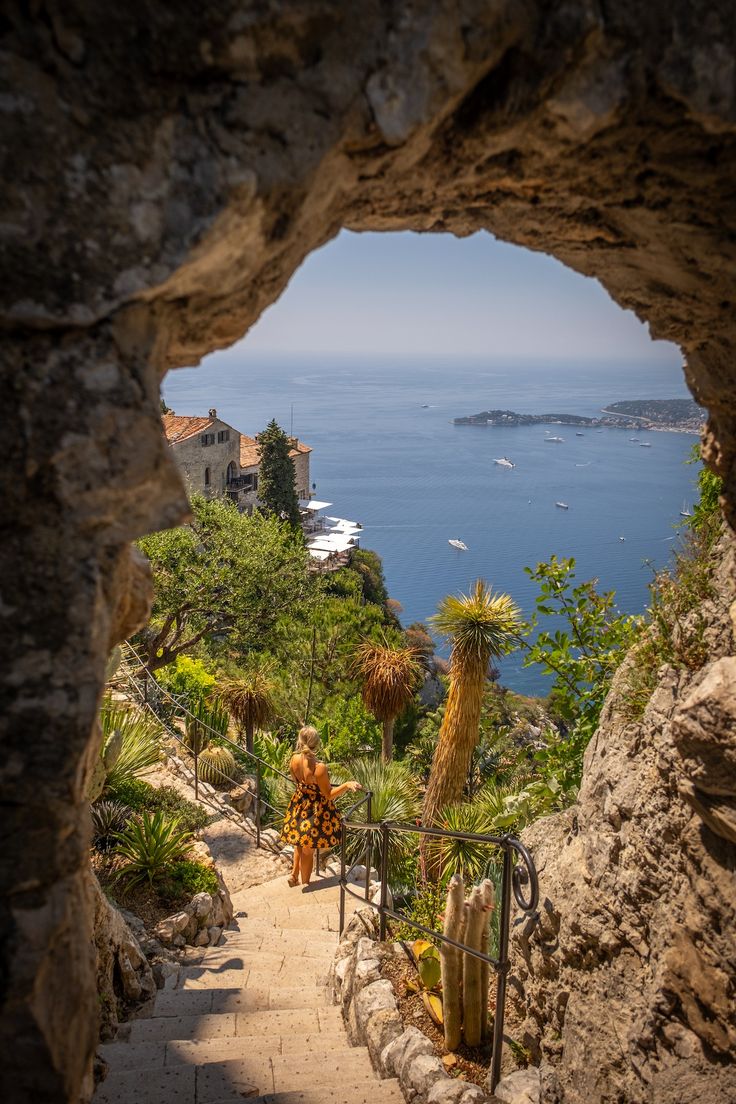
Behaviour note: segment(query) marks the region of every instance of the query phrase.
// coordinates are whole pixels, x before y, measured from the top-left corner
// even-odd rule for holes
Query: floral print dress
[[[283,842],[296,846],[307,846],[315,849],[324,850],[338,846],[340,839],[341,819],[334,803],[322,794],[317,784],[299,781],[289,803],[285,816],[284,825],[280,835]]]

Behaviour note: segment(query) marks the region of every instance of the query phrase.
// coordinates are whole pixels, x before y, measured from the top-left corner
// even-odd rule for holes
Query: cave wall
[[[733,61],[736,33],[730,0],[654,0],[645,6],[626,0],[438,0],[415,5],[392,0],[274,0],[100,5],[88,0],[9,0],[0,15],[0,147],[3,163],[0,227],[2,394],[6,452],[2,548],[3,756],[0,781],[6,843],[1,857],[0,1042],[7,1057],[0,1070],[3,1100],[76,1100],[94,1044],[93,959],[70,934],[91,927],[81,884],[87,837],[83,776],[97,745],[94,718],[108,644],[146,617],[146,570],[129,556],[128,541],[187,516],[183,488],[164,447],[157,414],[159,375],[239,338],[283,289],[303,258],[346,226],[355,230],[490,231],[506,240],[550,253],[584,274],[597,276],[617,302],[649,321],[653,333],[683,346],[691,389],[710,412],[705,451],[725,480],[730,518],[736,516],[736,382],[734,286],[736,263],[736,93]]]

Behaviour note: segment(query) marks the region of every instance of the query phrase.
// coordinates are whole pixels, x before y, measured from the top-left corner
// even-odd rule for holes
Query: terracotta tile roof
[[[258,466],[259,462],[259,451],[257,443],[253,438],[241,433],[240,440],[240,467],[245,468]]]
[[[257,442],[254,438],[241,434],[240,447],[240,464],[241,468],[254,467],[259,464],[259,448]],[[311,447],[297,440],[295,447],[291,449],[289,454],[292,458],[299,454],[311,453]]]
[[[165,436],[170,444],[174,444],[206,431],[213,424],[213,419],[209,417],[183,416],[172,414],[163,414],[162,420]]]

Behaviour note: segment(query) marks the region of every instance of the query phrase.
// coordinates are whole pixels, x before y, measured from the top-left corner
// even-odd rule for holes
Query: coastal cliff
[[[626,400],[614,403],[603,409],[600,418],[564,413],[527,414],[498,409],[486,410],[477,414],[453,418],[454,425],[506,426],[523,426],[541,424],[566,425],[595,428],[603,426],[641,430],[674,430],[684,432],[700,432],[706,415],[698,404],[689,399],[656,400]]]
[[[578,803],[564,813],[535,822],[523,835],[538,865],[541,895],[538,923],[519,924],[513,932],[511,1003],[520,1038],[541,1070],[544,1104],[598,1104],[620,1100],[632,1104],[678,1104],[699,1099],[715,1104],[731,1104],[736,1097],[736,1037],[733,964],[736,959],[736,698],[736,541],[727,533],[717,547],[711,596],[688,616],[702,638],[706,660],[697,670],[661,666],[654,691],[641,718],[632,722],[628,688],[639,658],[635,647],[618,672],[588,751]]]

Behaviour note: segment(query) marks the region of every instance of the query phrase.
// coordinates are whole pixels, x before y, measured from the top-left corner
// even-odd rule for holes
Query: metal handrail
[[[367,823],[343,822],[341,832],[340,934],[344,928],[346,892],[356,898],[362,897],[347,885],[345,850],[348,831],[364,832],[367,845],[372,841],[372,834],[378,830],[381,834],[380,902],[371,901],[368,892],[369,873],[366,874],[365,902],[379,914],[379,938],[384,942],[389,918],[403,923],[492,967],[497,974],[490,1085],[492,1092],[500,1079],[507,980],[510,964],[508,953],[512,895],[521,911],[535,917],[539,899],[538,875],[531,854],[521,841],[507,834],[497,835],[462,832],[421,825],[386,821],[374,823],[369,815]],[[388,905],[388,862],[389,840],[391,832],[422,835],[434,838],[444,838],[483,843],[503,850],[498,951],[498,959],[423,925]],[[529,884],[529,896],[524,895],[524,887]],[[521,861],[513,863],[514,855]]]

